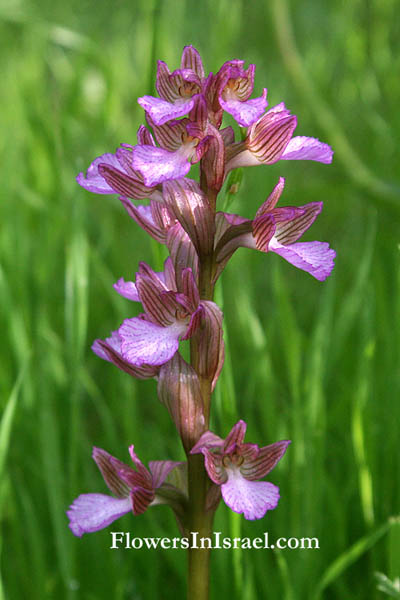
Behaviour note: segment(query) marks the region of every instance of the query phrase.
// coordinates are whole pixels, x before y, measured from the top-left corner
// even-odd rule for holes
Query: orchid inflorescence
[[[202,458],[207,480],[203,512],[215,511],[221,497],[231,509],[249,519],[259,519],[278,505],[279,489],[270,482],[261,481],[284,455],[290,441],[280,441],[264,447],[244,442],[246,423],[240,419],[224,440],[209,430],[210,399],[224,362],[222,312],[213,299],[214,286],[231,256],[240,246],[277,254],[322,282],[332,272],[335,253],[325,241],[298,242],[322,210],[322,202],[312,202],[303,206],[277,206],[286,183],[282,177],[252,219],[217,210],[217,197],[229,174],[240,167],[273,164],[280,160],[311,160],[330,164],[333,153],[329,146],[314,138],[293,136],[298,121],[282,103],[267,111],[267,89],[257,98],[252,98],[255,66],[244,67],[244,61],[232,60],[225,63],[216,74],[206,76],[199,53],[191,45],[183,49],[180,69],[171,72],[163,61],[158,62],[156,86],[159,97],[144,96],[137,101],[146,112],[147,126],[139,127],[136,145],[123,144],[114,152],[101,155],[76,179],[83,188],[98,194],[117,194],[130,217],[156,241],[166,246],[169,255],[161,272],[156,272],[144,262],[140,262],[134,283],[120,278],[114,285],[116,292],[144,308],[138,317],[128,318],[106,340],[97,339],[92,347],[96,354],[137,379],[156,378],[159,398],[169,411],[181,438],[187,457],[186,462],[154,461],[145,468],[130,445],[133,466],[128,466],[101,449],[94,448],[93,457],[113,495],[83,494],[74,501],[68,512],[72,532],[77,536],[102,529],[125,513],[141,514],[150,506],[162,503],[171,506],[183,531],[190,529],[190,465],[197,455]],[[221,129],[224,112],[229,113],[243,130],[239,141],[231,125]],[[190,364],[182,356],[179,347],[182,340],[190,340]],[[195,162],[200,166],[199,182],[186,177]],[[133,204],[146,198],[149,204]]]

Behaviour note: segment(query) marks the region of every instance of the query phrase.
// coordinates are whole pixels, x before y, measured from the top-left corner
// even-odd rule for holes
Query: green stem
[[[198,533],[198,547],[188,548],[188,600],[208,600],[209,596],[210,550],[206,539],[202,548],[201,538],[212,538],[212,529],[214,510],[206,510],[206,499],[209,486],[209,478],[204,466],[204,457],[200,455],[188,455],[188,480],[189,510],[188,521],[189,533],[194,532]],[[196,337],[191,339],[191,364],[198,374],[202,393],[204,424],[204,431],[209,430],[209,421],[211,397],[211,379],[203,376],[199,372],[199,349]],[[213,273],[214,263],[213,255],[199,256],[199,288],[200,298],[204,300],[212,300],[214,295]],[[214,191],[209,190],[208,195],[215,214],[216,195]]]

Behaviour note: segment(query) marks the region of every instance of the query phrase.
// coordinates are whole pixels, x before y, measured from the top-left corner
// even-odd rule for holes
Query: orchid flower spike
[[[205,432],[191,450],[191,454],[203,453],[205,463],[205,467],[210,478],[220,488],[224,502],[235,512],[242,513],[247,520],[262,519],[268,510],[276,509],[279,498],[279,488],[270,482],[258,481],[273,469],[285,453],[290,441],[285,440],[260,448],[255,444],[243,443],[247,425],[241,419],[232,429],[225,440],[210,431]]]
[[[135,453],[133,444],[129,449],[134,468],[128,466],[102,449],[94,447],[92,456],[101,472],[105,482],[110,490],[116,497],[95,493],[83,494],[76,498],[66,513],[70,521],[69,526],[74,535],[80,537],[85,533],[91,533],[103,529],[120,517],[132,511],[134,515],[139,515],[146,511],[149,506],[166,502],[162,495],[163,487],[167,487],[170,497],[172,485],[165,483],[170,472],[182,463],[171,461],[154,461],[149,463],[149,469],[146,469]],[[176,488],[173,492],[177,498],[182,493]]]

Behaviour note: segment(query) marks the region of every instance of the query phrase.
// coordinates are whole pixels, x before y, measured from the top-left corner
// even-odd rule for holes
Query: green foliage
[[[212,596],[296,600],[315,598],[380,598],[373,572],[386,572],[393,581],[400,575],[400,528],[394,517],[399,511],[400,315],[398,138],[400,133],[399,24],[397,2],[297,2],[287,10],[286,2],[140,0],[124,2],[0,0],[0,120],[1,188],[0,275],[2,350],[0,364],[3,415],[0,428],[1,599],[121,600],[185,596],[185,551],[111,550],[109,530],[75,539],[68,529],[64,510],[79,493],[105,491],[101,476],[90,456],[94,444],[127,461],[132,441],[142,460],[183,458],[171,421],[157,399],[154,382],[137,382],[90,353],[92,339],[104,337],[137,309],[114,293],[111,285],[118,277],[132,278],[139,260],[160,264],[163,254],[126,215],[116,198],[95,196],[78,187],[74,178],[98,155],[134,139],[143,114],[135,98],[153,91],[156,57],[176,67],[184,44],[194,43],[212,72],[233,56],[257,64],[256,91],[268,85],[270,106],[284,100],[300,122],[296,133],[318,137],[336,149],[333,166],[296,162],[244,170],[238,193],[226,189],[230,210],[251,218],[281,175],[286,177],[285,200],[289,205],[324,200],[324,211],[306,239],[328,240],[338,253],[334,275],[323,285],[274,256],[242,250],[229,263],[217,293],[225,312],[227,362],[215,395],[214,425],[224,437],[239,416],[248,422],[248,440],[263,444],[289,437],[293,443],[271,479],[282,489],[279,507],[259,522],[247,522],[219,507],[214,528],[228,536],[319,537],[320,550],[215,550],[212,567]],[[175,522],[165,507],[157,507],[140,517],[125,516],[112,528],[143,536],[176,536]],[[380,580],[380,589],[389,593],[389,581]]]

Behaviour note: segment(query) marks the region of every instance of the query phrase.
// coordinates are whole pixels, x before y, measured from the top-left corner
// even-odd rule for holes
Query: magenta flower
[[[182,493],[165,481],[172,470],[182,463],[171,461],[153,461],[149,463],[149,470],[145,468],[135,453],[133,444],[129,450],[135,468],[128,466],[102,449],[94,447],[92,456],[101,472],[107,486],[116,497],[95,493],[83,494],[76,498],[66,513],[70,521],[69,526],[74,535],[80,537],[85,533],[91,533],[103,529],[120,517],[132,511],[134,515],[139,515],[146,511],[149,506],[165,502],[162,493],[165,486],[171,495],[171,487],[176,497]]]
[[[166,263],[169,269],[163,277],[159,276],[149,267],[142,262],[136,278],[136,288],[145,312],[138,316],[124,321],[118,331],[121,342],[121,355],[129,363],[136,366],[147,365],[161,365],[168,361],[174,355],[178,348],[180,339],[188,339],[194,334],[201,322],[204,310],[199,298],[197,287],[191,269],[187,268],[182,271],[181,278],[181,292],[177,290],[176,281],[167,275],[175,272],[170,260]],[[121,289],[127,289],[127,283],[117,285]]]
[[[223,265],[236,249],[241,246],[259,250],[263,252],[273,252],[281,256],[296,267],[309,273],[318,280],[323,281],[329,276],[334,266],[335,251],[325,242],[314,241],[310,242],[296,242],[312,224],[323,208],[323,202],[314,202],[298,207],[275,207],[283,190],[285,182],[284,178],[280,178],[272,193],[258,210],[253,220],[246,219],[239,216],[220,212],[220,238],[216,247],[217,260]]]
[[[257,121],[248,128],[245,141],[234,144],[229,149],[226,172],[238,167],[247,166],[256,166],[260,164],[272,164],[280,160],[311,160],[328,164],[332,162],[333,152],[330,146],[316,139],[302,136],[293,138],[293,133],[297,125],[297,119],[286,108],[283,102],[268,111]]]
[[[253,91],[254,81],[255,65],[251,64],[246,71],[243,69],[244,61],[240,60],[233,60],[225,63],[215,77],[215,81],[214,85],[219,104],[222,109],[231,114],[240,126],[244,127],[248,127],[258,119],[263,114],[268,103],[266,99],[267,91],[265,88],[261,97],[253,99],[249,99]]]
[[[133,147],[127,144],[123,144],[116,150],[115,154],[107,153],[98,157],[92,162],[87,171],[86,176],[81,172],[76,179],[79,184],[90,192],[101,194],[121,194],[130,198],[137,199],[151,198],[159,200],[163,197],[155,186],[147,186],[143,181],[142,175],[132,167],[132,151]],[[139,144],[154,144],[154,140],[148,130],[144,126],[140,126],[137,136]]]
[[[176,70],[171,74],[166,64],[162,61],[158,61],[156,84],[156,88],[160,98],[147,95],[138,99],[138,102],[149,115],[156,125],[162,125],[168,121],[187,115],[193,108],[198,95],[201,91],[204,77],[204,71],[200,55],[194,47],[190,46],[186,46],[183,51],[181,62],[181,68]]]
[[[159,147],[154,144],[140,144],[134,147],[132,153],[132,167],[142,175],[145,185],[151,187],[168,180],[182,178],[189,172],[191,165],[199,162],[208,148],[210,138],[207,134],[207,110],[204,98],[199,96],[195,105],[188,118],[169,121],[162,125],[156,125],[148,115],[149,124],[152,128]]]
[[[258,481],[272,470],[284,454],[291,441],[285,440],[260,448],[257,445],[243,442],[247,426],[245,422],[240,420],[224,440],[210,431],[204,433],[192,449],[191,454],[203,453],[205,462],[205,467],[210,478],[220,488],[224,502],[235,512],[242,513],[247,520],[261,519],[268,510],[276,509],[279,498],[279,488],[270,482]]]

